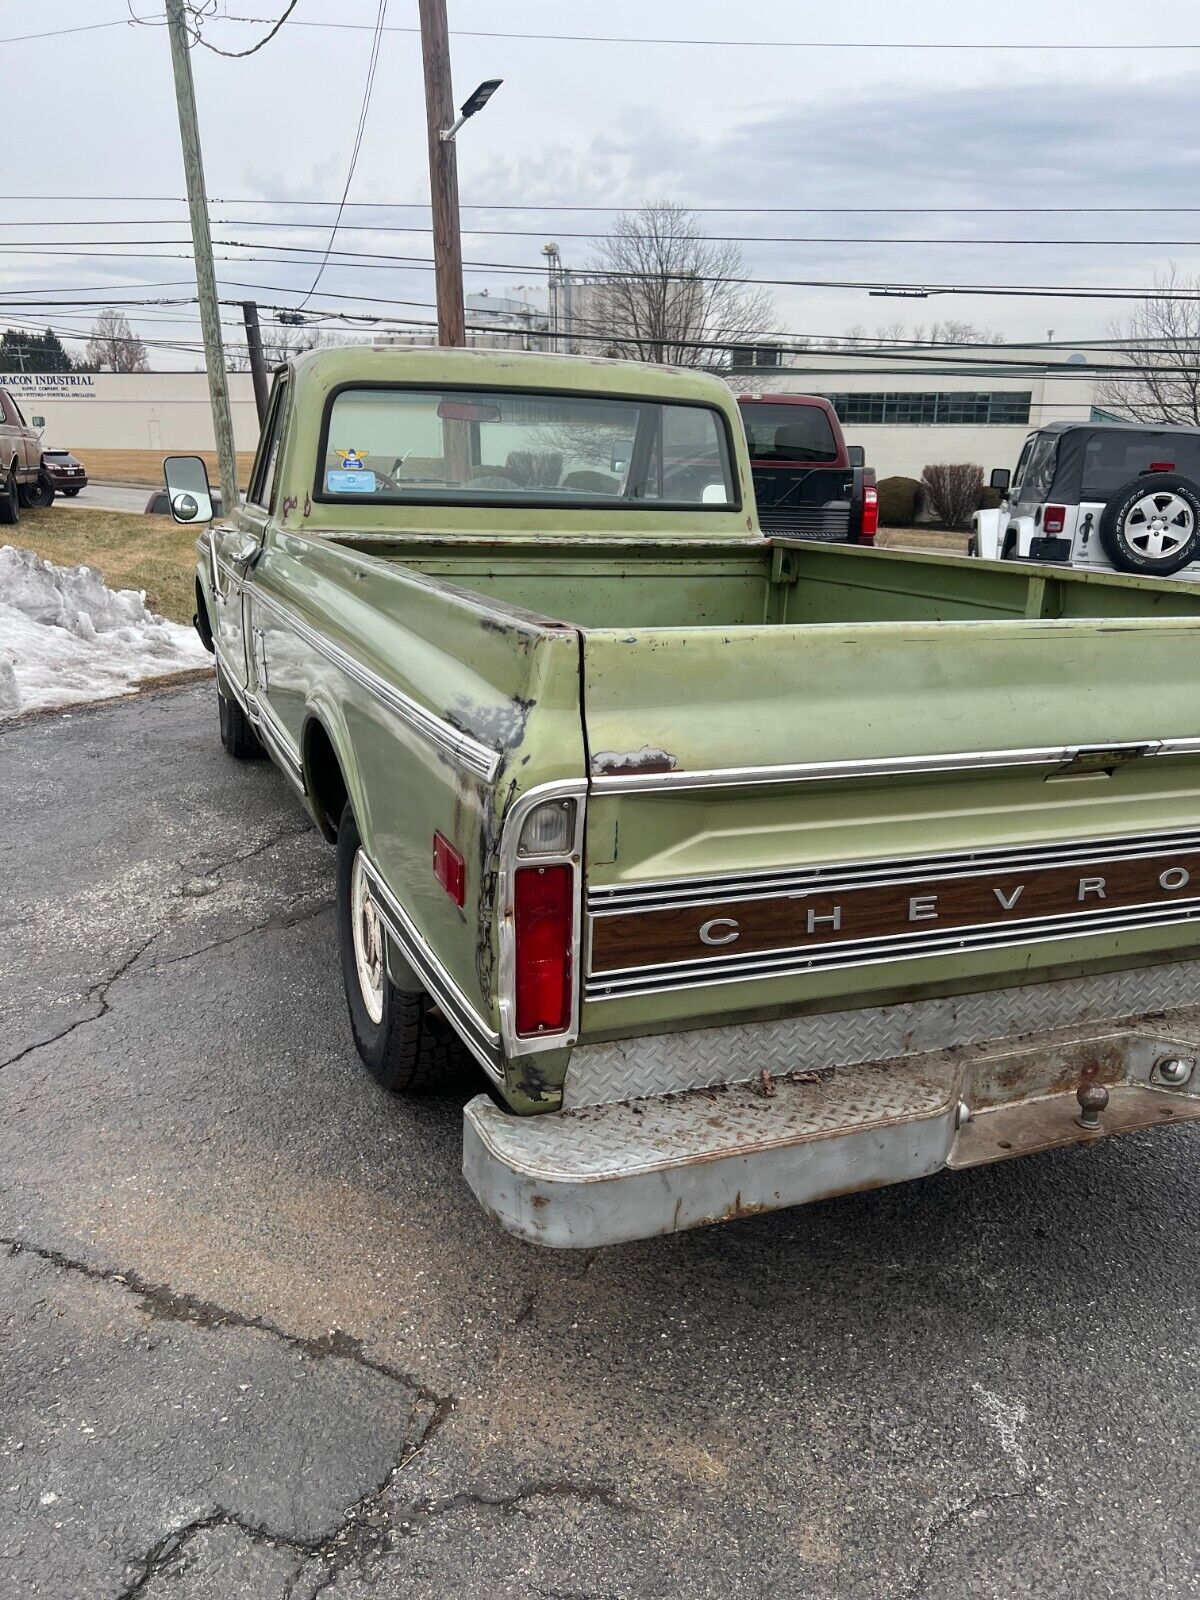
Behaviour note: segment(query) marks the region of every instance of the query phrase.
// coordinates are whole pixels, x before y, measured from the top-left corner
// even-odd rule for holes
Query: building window
[[[888,393],[863,392],[824,395],[833,405],[842,423],[847,425],[886,424],[917,426],[940,425],[1028,425],[1032,392],[999,391],[993,392],[952,391],[927,393],[900,392]]]

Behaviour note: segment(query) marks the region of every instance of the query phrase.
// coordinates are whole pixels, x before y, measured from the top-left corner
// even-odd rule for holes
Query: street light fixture
[[[464,123],[484,107],[504,80],[498,79],[484,80],[461,106],[458,118],[447,128],[439,130],[438,137],[441,142],[452,142]]]

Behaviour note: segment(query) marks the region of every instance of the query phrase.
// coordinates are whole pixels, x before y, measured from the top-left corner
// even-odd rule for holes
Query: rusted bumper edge
[[[590,1248],[664,1234],[963,1168],[1200,1117],[1200,1043],[1136,1028],[1084,1035],[1055,1033],[965,1052],[952,1051],[847,1067],[798,1067],[786,1076],[524,1118],[512,1115],[481,1094],[464,1109],[464,1177],[482,1205],[510,1234],[555,1248]]]

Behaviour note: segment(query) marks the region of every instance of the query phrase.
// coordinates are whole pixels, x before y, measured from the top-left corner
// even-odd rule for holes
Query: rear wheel
[[[359,1054],[370,1075],[383,1087],[393,1093],[431,1093],[453,1088],[463,1075],[464,1061],[460,1045],[449,1026],[437,1013],[429,996],[418,987],[400,988],[391,975],[389,939],[376,904],[353,811],[347,803],[340,820],[337,841],[339,943],[344,985],[353,1036]]]
[[[64,496],[74,498],[80,493],[81,486],[66,487],[60,491]]]
[[[35,483],[24,486],[20,492],[22,505],[31,509],[40,509],[48,507],[53,503],[55,492],[54,486],[48,476],[41,474]]]
[[[20,515],[20,496],[15,471],[10,468],[2,490],[0,490],[0,525],[12,526],[18,523]]]
[[[221,741],[228,754],[239,760],[260,759],[265,753],[251,722],[237,701],[223,692],[219,673],[217,687]]]
[[[1113,565],[1123,571],[1148,575],[1170,575],[1200,556],[1200,486],[1184,477],[1156,473],[1144,475],[1124,486],[1107,502],[1099,522],[1100,542]]]

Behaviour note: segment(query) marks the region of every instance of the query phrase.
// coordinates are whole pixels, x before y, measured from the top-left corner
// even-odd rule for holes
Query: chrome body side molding
[[[500,755],[424,707],[327,638],[290,607],[252,581],[246,587],[254,602],[271,612],[300,638],[369,693],[400,721],[417,733],[453,762],[488,782],[495,778],[501,762]]]
[[[1086,760],[1102,766],[1104,757],[1111,756],[1114,764],[1141,758],[1200,754],[1200,738],[1170,738],[1103,745],[1055,746],[913,756],[805,762],[776,765],[637,773],[592,773],[590,784],[592,794],[650,793],[741,786],[754,786],[958,773],[1025,766],[1059,767]]]

